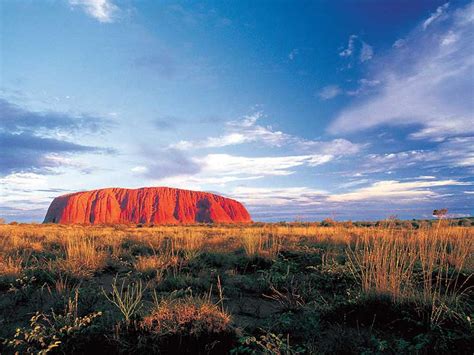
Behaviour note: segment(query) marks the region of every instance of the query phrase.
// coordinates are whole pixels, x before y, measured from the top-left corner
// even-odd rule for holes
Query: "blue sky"
[[[1,1],[0,28],[0,215],[8,220],[41,221],[52,198],[63,193],[107,187],[171,186],[215,192],[243,201],[255,220],[320,220],[326,217],[346,220],[379,219],[395,214],[402,218],[427,218],[434,208],[448,208],[452,216],[473,215],[474,205],[474,103],[473,2],[461,1],[237,1],[176,2],[100,0],[14,1]]]

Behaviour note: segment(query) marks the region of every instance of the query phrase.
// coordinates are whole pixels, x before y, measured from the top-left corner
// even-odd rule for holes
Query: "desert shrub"
[[[143,324],[147,329],[154,333],[162,335],[173,334],[177,334],[199,336],[205,334],[209,334],[225,332],[231,329],[231,317],[216,305],[211,302],[206,298],[189,296],[183,299],[161,300],[149,316],[144,317]]]
[[[326,227],[331,227],[336,225],[338,223],[331,218],[326,218],[321,222],[321,226]]]
[[[470,227],[472,225],[472,221],[471,220],[466,218],[467,219],[460,219],[458,223],[459,226],[468,227]]]
[[[155,299],[155,305],[150,314],[144,317],[138,325],[140,332],[140,343],[142,348],[158,348],[160,352],[169,353],[208,353],[215,354],[226,353],[235,345],[236,331],[231,324],[231,317],[218,305],[212,302],[209,297],[199,297],[188,295],[183,298],[176,298],[172,295],[160,300]]]

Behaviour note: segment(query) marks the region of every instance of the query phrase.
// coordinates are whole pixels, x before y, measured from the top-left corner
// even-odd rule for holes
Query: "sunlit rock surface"
[[[87,224],[136,223],[171,224],[212,223],[251,223],[251,218],[245,207],[237,201],[210,193],[163,187],[149,187],[136,189],[110,188],[74,193],[57,197],[52,202],[44,219],[44,223],[53,223],[70,224],[74,223]]]

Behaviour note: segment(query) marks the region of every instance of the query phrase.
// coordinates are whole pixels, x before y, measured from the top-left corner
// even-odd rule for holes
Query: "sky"
[[[0,1],[0,216],[8,221],[41,222],[52,199],[65,193],[109,187],[165,186],[213,192],[242,201],[256,221],[314,221],[328,217],[340,220],[376,220],[395,215],[402,219],[431,218],[434,208],[448,208],[451,217],[474,216],[474,3],[466,1],[245,1],[218,1],[44,0]]]

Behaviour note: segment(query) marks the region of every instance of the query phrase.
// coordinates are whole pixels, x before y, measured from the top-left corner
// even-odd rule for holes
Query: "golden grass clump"
[[[366,236],[356,243],[355,251],[351,249],[348,250],[349,264],[353,272],[360,281],[363,290],[369,294],[384,294],[389,295],[396,301],[412,296],[413,286],[412,282],[413,270],[416,259],[416,255],[415,251],[410,245],[399,238],[376,236]]]
[[[11,278],[19,278],[21,274],[23,270],[22,262],[23,264],[23,259],[20,255],[12,256],[4,256],[0,255],[0,276]]]
[[[241,237],[242,247],[244,248],[245,252],[248,256],[254,256],[259,254],[263,249],[263,241],[261,235],[258,235],[254,233],[242,233]]]
[[[435,228],[415,230],[405,230],[401,233],[388,229],[360,238],[353,249],[349,248],[347,254],[352,272],[360,282],[363,292],[370,295],[389,295],[394,302],[414,302],[431,306],[431,324],[437,324],[442,321],[447,312],[453,313],[462,298],[468,297],[472,290],[463,286],[472,275],[472,271],[467,280],[459,281],[464,266],[472,259],[473,249],[473,240],[471,232],[451,227],[440,229],[439,225]]]
[[[107,259],[107,254],[96,245],[95,239],[86,237],[83,238],[79,237],[73,237],[66,240],[64,246],[65,258],[58,261],[59,267],[61,270],[72,275],[80,278],[82,277],[87,278],[93,276],[94,273],[100,271],[105,267]]]
[[[225,332],[231,329],[231,316],[225,312],[217,305],[212,303],[208,298],[192,297],[187,297],[183,299],[162,300],[158,303],[150,315],[143,318],[143,326],[150,331],[160,335],[175,334],[188,334],[196,336],[204,334],[215,334]]]

